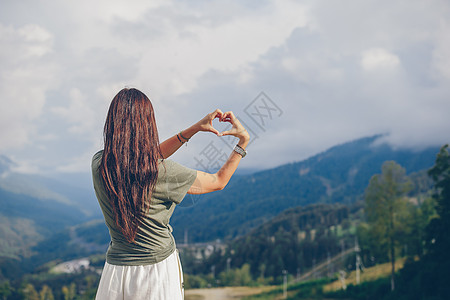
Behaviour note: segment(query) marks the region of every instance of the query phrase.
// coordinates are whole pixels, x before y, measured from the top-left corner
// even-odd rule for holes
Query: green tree
[[[5,281],[0,284],[0,296],[1,296],[3,300],[6,300],[12,293],[13,289],[10,284],[9,281]]]
[[[68,286],[70,287],[64,286],[62,287],[62,291],[64,296],[64,300],[72,300],[75,298],[76,294],[76,287],[75,283],[72,283]]]
[[[407,204],[405,197],[411,186],[409,179],[405,174],[405,169],[393,161],[387,161],[382,166],[382,173],[374,175],[371,179],[365,193],[365,211],[367,220],[370,226],[370,234],[374,242],[378,243],[383,249],[387,249],[391,264],[391,290],[395,290],[395,259],[396,255],[395,250],[401,227],[401,221],[404,217],[405,208]]]
[[[228,270],[220,273],[219,276],[221,284],[225,286],[246,286],[251,285],[254,283],[252,279],[252,277],[250,273],[250,265],[248,264],[244,264],[241,268],[233,269]]]
[[[450,224],[450,158],[448,150],[448,145],[444,145],[437,156],[435,167],[429,170],[429,174],[433,179],[435,183],[435,192],[433,196],[436,201],[436,209],[439,217],[433,220],[429,228],[429,232],[433,237],[433,242],[429,249],[436,254],[440,254],[443,252],[447,255],[450,248],[450,236],[449,232]]]
[[[450,251],[450,156],[447,144],[440,149],[440,151],[437,156],[435,165],[429,170],[429,174],[435,182],[435,186],[433,198],[436,200],[436,209],[438,216],[431,220],[427,228],[427,250],[428,248],[427,259],[428,265],[433,268],[433,275],[426,277],[435,279],[429,284],[433,286],[432,292],[437,294],[437,296],[443,299],[450,294],[450,276],[448,272],[450,268],[450,259],[449,255]]]
[[[416,206],[410,203],[408,206],[408,211],[409,219],[404,222],[406,234],[403,238],[402,243],[407,246],[407,253],[404,254],[411,257],[418,256],[422,258],[424,254],[424,244],[426,232],[426,228],[432,218],[436,216],[435,203],[435,199],[429,197],[420,202]]]
[[[21,291],[24,300],[39,300],[39,296],[34,286],[30,283],[28,283],[23,287]]]
[[[50,287],[44,284],[39,294],[40,298],[40,300],[54,300],[54,296]]]
[[[428,172],[434,183],[434,189],[433,199],[436,207],[436,211],[432,208],[433,201],[426,200],[422,206],[422,211],[427,218],[431,220],[426,228],[425,243],[425,253],[418,262],[412,259],[407,261],[399,273],[397,287],[394,293],[383,298],[378,296],[378,299],[430,299],[439,300],[448,299],[450,294],[450,260],[450,180],[450,157],[447,144],[440,149],[435,164]]]

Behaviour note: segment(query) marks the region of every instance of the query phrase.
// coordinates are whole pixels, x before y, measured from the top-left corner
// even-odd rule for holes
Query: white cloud
[[[441,19],[439,28],[437,28],[435,36],[435,48],[433,51],[433,57],[432,59],[433,69],[437,71],[436,78],[438,81],[440,76],[444,77],[446,81],[450,80],[450,34],[450,22],[446,19]]]
[[[364,69],[369,71],[383,69],[391,69],[396,67],[400,64],[400,60],[396,55],[391,53],[385,49],[381,48],[372,48],[364,51],[362,55],[361,64]]]
[[[142,65],[151,67],[141,68],[139,76],[139,83],[150,83],[154,88],[156,95],[177,94],[188,92],[195,88],[197,79],[209,70],[230,71],[245,67],[249,62],[254,61],[272,47],[281,45],[295,27],[304,26],[308,20],[305,6],[288,1],[282,2],[276,2],[261,14],[255,13],[253,9],[217,1],[204,6],[202,11],[195,7],[187,5],[169,5],[154,9],[150,9],[135,22],[123,22],[118,18],[111,24],[117,31],[117,38],[123,39],[138,49]],[[217,17],[220,21],[216,21],[213,17]]]
[[[267,131],[261,134],[261,139],[255,144],[244,164],[248,166],[275,165],[304,158],[337,144],[361,137],[382,133],[389,134],[385,140],[397,147],[423,147],[447,142],[450,120],[446,115],[450,108],[448,80],[439,75],[439,82],[426,70],[432,67],[429,57],[436,54],[429,45],[437,44],[435,27],[422,20],[432,20],[439,12],[434,10],[414,21],[420,24],[419,33],[410,30],[410,16],[416,16],[415,2],[405,11],[398,7],[387,7],[384,17],[379,11],[373,12],[362,4],[357,5],[365,14],[360,15],[357,8],[355,12],[343,11],[327,2],[327,10],[334,13],[334,21],[313,7],[313,25],[296,29],[282,45],[272,48],[245,68],[210,73],[198,82],[198,88],[192,93],[182,96],[189,103],[195,103],[197,107],[208,107],[209,99],[213,98],[216,103],[226,105],[229,99],[239,99],[240,103],[232,103],[233,109],[240,111],[262,89],[286,112]],[[191,153],[191,159],[201,151],[204,144]],[[395,14],[401,11],[409,13],[399,18]],[[244,73],[247,79],[243,85],[239,79]],[[441,51],[441,57],[445,60],[447,56]],[[330,22],[337,26],[323,26]],[[394,27],[393,34],[387,29]],[[362,22],[358,28],[357,21]]]
[[[24,41],[28,43],[28,47],[27,51],[29,56],[35,56],[40,57],[51,52],[52,51],[53,37],[48,31],[35,24],[29,24],[21,28],[17,31],[20,37],[22,37]]]
[[[16,2],[8,3],[0,13],[0,88],[2,109],[0,113],[0,151],[12,157],[28,170],[43,169],[65,171],[86,170],[90,153],[101,146],[102,129],[109,102],[123,86],[134,86],[144,91],[153,101],[162,138],[169,136],[217,107],[234,110],[242,115],[244,107],[261,91],[265,91],[285,112],[265,133],[245,162],[249,166],[273,165],[304,158],[335,144],[363,136],[388,132],[391,144],[414,146],[440,143],[449,137],[443,128],[450,128],[450,120],[445,113],[449,110],[450,58],[450,4],[444,0],[369,1],[349,0],[337,3],[328,1],[131,1],[95,1],[29,2],[29,14]],[[196,138],[177,157],[187,165],[203,146],[201,137]]]
[[[0,72],[0,93],[1,97],[0,124],[0,140],[1,138],[0,150],[20,148],[30,143],[30,136],[36,134],[34,123],[41,114],[46,98],[46,93],[57,80],[57,69],[49,54],[52,50],[52,35],[46,30],[35,24],[26,25],[22,27],[5,26],[0,23],[0,61],[2,65]]]
[[[95,115],[91,106],[92,101],[88,101],[86,96],[78,88],[74,88],[70,90],[70,103],[68,107],[52,107],[51,110],[54,114],[58,115],[61,118],[66,122],[70,124],[69,133],[80,134],[85,134],[89,133],[92,129],[95,123]]]

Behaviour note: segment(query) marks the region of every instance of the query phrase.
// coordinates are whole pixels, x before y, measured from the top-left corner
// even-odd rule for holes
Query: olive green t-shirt
[[[158,177],[153,191],[151,196],[150,209],[146,211],[143,217],[140,221],[137,233],[134,243],[129,243],[115,224],[113,209],[107,195],[98,170],[102,157],[103,149],[94,155],[92,161],[92,173],[95,192],[111,237],[111,242],[106,254],[106,260],[109,264],[120,265],[145,265],[158,263],[168,257],[175,249],[175,241],[171,233],[172,229],[169,223],[170,218],[175,208],[176,204],[180,203],[193,183],[196,178],[196,171],[192,169],[185,167],[171,160],[163,160],[159,161]]]

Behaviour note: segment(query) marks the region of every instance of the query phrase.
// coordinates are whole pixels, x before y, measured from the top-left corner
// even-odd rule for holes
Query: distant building
[[[87,258],[84,258],[80,259],[69,261],[59,264],[53,268],[53,271],[60,273],[76,273],[80,272],[85,269],[88,269],[90,264],[89,260]]]

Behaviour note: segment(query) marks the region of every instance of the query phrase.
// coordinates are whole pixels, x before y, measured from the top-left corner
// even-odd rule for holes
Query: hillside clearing
[[[391,263],[383,263],[385,264],[380,264],[366,269],[360,273],[360,281],[361,283],[375,280],[384,277],[389,277],[391,272]],[[330,283],[326,285],[324,285],[323,290],[324,292],[335,291],[340,289],[343,287],[339,279],[335,281]],[[356,286],[356,271],[353,271],[346,277],[345,282],[347,286],[351,284]],[[401,258],[396,260],[395,266],[396,270],[400,270],[404,266],[405,258]]]
[[[230,299],[236,300],[246,296],[255,295],[260,293],[265,292],[273,288],[274,287],[268,286],[262,287],[226,287],[220,288],[198,289],[191,289],[185,291],[185,299],[188,300],[232,300]]]

